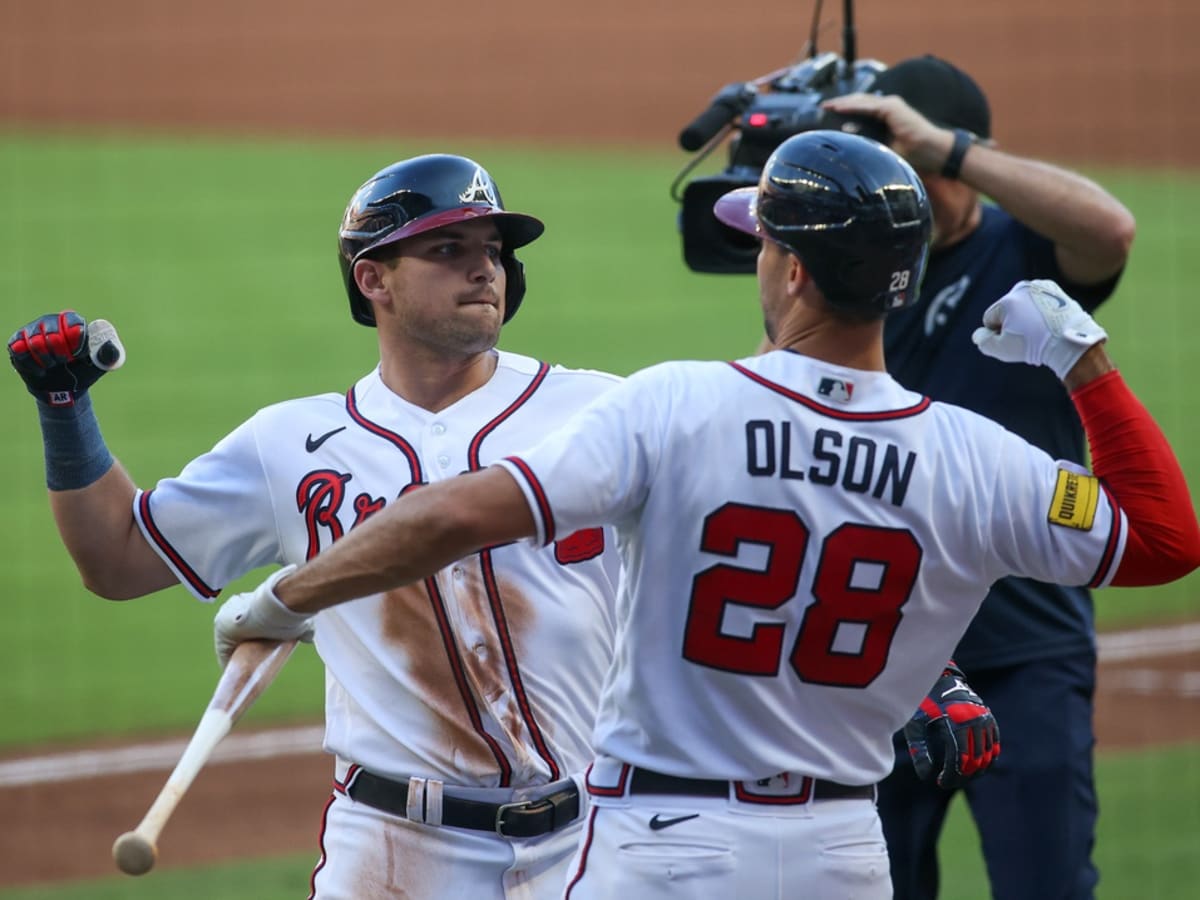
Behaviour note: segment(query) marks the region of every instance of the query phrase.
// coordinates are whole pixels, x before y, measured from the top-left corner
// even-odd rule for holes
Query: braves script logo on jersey
[[[354,477],[348,473],[341,473],[331,470],[317,470],[306,475],[297,487],[296,496],[297,509],[304,517],[308,539],[305,559],[312,559],[322,548],[322,535],[327,535],[330,543],[342,537],[344,530],[338,515],[345,498],[345,486]],[[360,493],[354,499],[355,518],[350,527],[354,527],[384,507],[386,501],[382,498],[372,498],[368,493]]]
[[[828,377],[821,377],[817,389],[818,395],[837,402],[846,403],[850,402],[854,389],[853,382],[838,378]]]

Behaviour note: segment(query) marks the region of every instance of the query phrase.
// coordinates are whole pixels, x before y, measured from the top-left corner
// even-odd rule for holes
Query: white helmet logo
[[[494,207],[500,207],[492,183],[481,167],[476,167],[472,182],[459,197],[460,201],[464,203],[486,203]]]

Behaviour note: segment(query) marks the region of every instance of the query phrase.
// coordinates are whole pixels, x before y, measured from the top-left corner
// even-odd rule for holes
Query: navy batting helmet
[[[357,260],[398,241],[442,226],[482,217],[492,217],[503,238],[501,259],[507,274],[504,322],[512,318],[524,297],[525,283],[523,267],[512,252],[538,238],[544,231],[543,223],[532,216],[505,211],[496,183],[483,167],[466,157],[432,153],[397,162],[375,174],[355,192],[348,205],[339,228],[339,260],[354,320],[364,325],[375,326],[373,309],[356,284],[352,270]]]
[[[716,217],[730,227],[777,242],[799,258],[828,302],[835,308],[865,316],[878,316],[914,303],[925,271],[931,228],[930,206],[924,186],[909,164],[886,146],[868,138],[844,132],[819,130],[796,134],[779,145],[766,162],[757,188],[742,188],[723,195],[714,206]]]

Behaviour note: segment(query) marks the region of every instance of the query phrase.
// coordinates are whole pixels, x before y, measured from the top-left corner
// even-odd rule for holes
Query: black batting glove
[[[912,763],[919,778],[925,781],[935,780],[940,788],[953,789],[986,772],[999,755],[1001,749],[998,725],[991,711],[966,682],[962,671],[951,661],[903,730]]]
[[[124,359],[124,352],[115,330],[109,323],[99,319],[90,324],[74,310],[44,315],[16,331],[8,341],[9,359],[32,395],[51,406],[68,407],[107,371],[119,367]]]

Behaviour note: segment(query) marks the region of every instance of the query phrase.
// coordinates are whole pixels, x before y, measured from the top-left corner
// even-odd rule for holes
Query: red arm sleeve
[[[1127,516],[1129,528],[1125,551],[1111,584],[1121,586],[1160,585],[1180,578],[1200,566],[1200,531],[1186,480],[1172,449],[1153,418],[1125,383],[1119,372],[1112,371],[1093,380],[1072,393],[1072,399],[1081,418],[1090,446],[1094,473],[1103,480]]]

